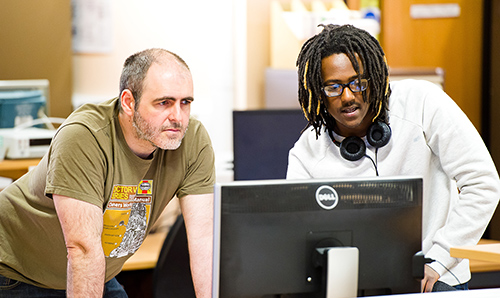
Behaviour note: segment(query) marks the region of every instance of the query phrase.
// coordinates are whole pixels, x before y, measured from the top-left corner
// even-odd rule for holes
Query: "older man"
[[[114,277],[119,273],[125,261],[136,251],[164,208],[173,197],[178,197],[186,224],[194,285],[198,297],[210,297],[211,287],[212,220],[213,188],[215,177],[213,149],[207,132],[200,122],[190,117],[190,107],[193,100],[193,82],[189,68],[179,56],[162,49],[149,49],[130,56],[125,62],[121,77],[119,97],[97,105],[91,104],[85,105],[73,113],[59,129],[54,138],[49,151],[36,168],[18,180],[0,194],[0,297],[43,297],[47,296],[96,297],[126,297],[125,293]]]

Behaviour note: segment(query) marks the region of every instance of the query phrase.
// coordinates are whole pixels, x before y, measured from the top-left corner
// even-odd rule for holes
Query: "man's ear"
[[[135,109],[135,101],[134,97],[132,93],[129,89],[124,89],[121,94],[120,97],[120,101],[122,109],[122,110],[126,115],[133,116]]]

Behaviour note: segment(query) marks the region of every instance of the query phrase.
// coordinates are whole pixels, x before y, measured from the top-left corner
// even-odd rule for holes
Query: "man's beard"
[[[139,139],[145,140],[152,144],[154,147],[159,148],[165,150],[174,150],[178,148],[181,144],[183,138],[188,128],[183,126],[180,122],[174,122],[167,126],[162,126],[156,129],[142,117],[138,111],[134,111],[133,123],[136,133]],[[161,136],[162,132],[170,128],[181,129],[181,136],[174,138],[170,138]]]

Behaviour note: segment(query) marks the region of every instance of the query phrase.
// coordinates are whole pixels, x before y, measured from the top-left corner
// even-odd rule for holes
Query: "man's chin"
[[[161,146],[155,145],[159,148],[163,150],[175,150],[179,148],[182,143],[182,140],[177,140],[173,141],[174,140],[161,144]]]
[[[181,133],[179,133],[175,135],[166,135],[156,136],[164,139],[156,139],[160,141],[154,144],[159,148],[165,150],[174,150],[178,149],[181,145],[184,138],[186,134],[187,129]]]

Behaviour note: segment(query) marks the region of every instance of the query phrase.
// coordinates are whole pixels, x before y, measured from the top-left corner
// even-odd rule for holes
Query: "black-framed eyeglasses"
[[[337,83],[329,85],[322,87],[322,89],[324,93],[327,97],[334,97],[342,95],[343,92],[345,87],[347,87],[353,92],[360,92],[365,91],[368,87],[368,83],[369,79],[354,79],[354,80],[350,82],[345,84],[341,84]]]

